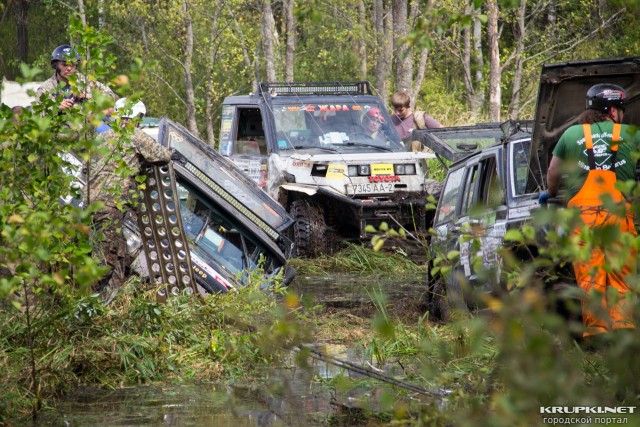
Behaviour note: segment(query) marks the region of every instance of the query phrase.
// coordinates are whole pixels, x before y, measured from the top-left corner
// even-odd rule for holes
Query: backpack
[[[426,125],[425,116],[425,112],[423,111],[415,111],[413,114],[414,118],[414,122],[416,126],[416,129],[426,129],[429,127]]]

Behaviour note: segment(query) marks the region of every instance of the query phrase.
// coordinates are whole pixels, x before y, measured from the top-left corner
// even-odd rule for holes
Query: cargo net
[[[171,164],[159,167],[147,165],[143,168],[146,176],[146,187],[142,194],[143,199],[140,203],[137,221],[141,232],[143,246],[150,278],[153,284],[166,284],[158,290],[157,297],[158,301],[164,302],[170,294],[176,295],[185,290],[192,295],[197,288],[192,272],[192,268],[187,241],[180,214],[178,193],[176,189],[173,169]]]

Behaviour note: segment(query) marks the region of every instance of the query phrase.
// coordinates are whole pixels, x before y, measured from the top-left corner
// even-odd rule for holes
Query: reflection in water
[[[372,297],[376,294],[382,293],[390,303],[396,300],[402,300],[411,299],[417,302],[427,291],[428,273],[416,274],[396,275],[392,277],[365,276],[349,274],[335,274],[324,276],[305,277],[297,276],[289,288],[303,297],[311,297],[315,303],[343,306],[352,306],[371,303]]]
[[[309,369],[300,369],[291,361],[289,369],[272,367],[265,371],[262,384],[254,386],[242,385],[220,385],[205,383],[138,387],[115,390],[80,388],[56,403],[54,409],[44,411],[33,425],[42,426],[211,426],[219,427],[324,426],[331,415],[345,406],[334,402],[353,402],[365,400],[374,405],[377,386],[360,386],[345,392],[330,390],[317,381],[318,377],[327,380],[341,374],[354,378],[359,377],[331,364],[308,358]],[[373,293],[383,291],[389,300],[417,296],[425,290],[421,277],[405,278],[394,277],[394,283],[376,279],[363,280],[353,276],[334,276],[329,278],[296,278],[292,288],[301,295],[310,296],[320,304],[354,305],[369,303]],[[324,343],[317,348],[335,358],[366,366],[367,357],[340,343]],[[382,367],[391,376],[401,373]]]
[[[256,388],[246,387],[226,387],[202,383],[194,384],[163,386],[149,386],[121,389],[113,391],[90,389],[79,389],[58,403],[55,409],[43,412],[34,425],[41,426],[196,426],[239,427],[302,425],[314,426],[309,421],[306,409],[296,404],[295,413],[284,413],[285,401],[274,398]]]

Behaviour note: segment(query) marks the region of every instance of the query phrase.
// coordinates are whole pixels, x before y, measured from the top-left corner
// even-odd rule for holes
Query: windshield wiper
[[[337,152],[337,149],[328,147],[316,146],[308,146],[298,145],[296,146],[292,146],[293,149],[319,149],[327,151],[336,152]]]
[[[345,142],[344,145],[353,146],[357,145],[358,146],[363,146],[375,148],[392,152],[393,151],[391,148],[383,146],[359,142]]]

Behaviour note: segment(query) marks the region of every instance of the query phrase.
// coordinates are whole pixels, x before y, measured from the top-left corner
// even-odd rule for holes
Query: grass
[[[115,302],[105,308],[96,296],[74,300],[55,297],[48,306],[43,295],[36,322],[35,341],[32,346],[37,356],[37,395],[30,386],[31,375],[24,361],[29,350],[21,312],[7,303],[0,312],[0,394],[6,397],[0,405],[0,423],[27,413],[39,395],[45,405],[68,390],[81,384],[111,387],[154,382],[190,381],[194,379],[234,382],[259,379],[265,368],[285,365],[292,348],[302,343],[331,343],[349,347],[364,355],[373,368],[391,371],[397,378],[444,395],[428,399],[374,380],[341,376],[325,383],[335,390],[368,390],[357,417],[363,425],[443,426],[448,425],[524,426],[541,424],[539,409],[541,405],[582,406],[632,406],[636,400],[640,365],[635,360],[640,340],[634,331],[602,353],[584,353],[569,337],[566,325],[543,305],[539,295],[529,294],[505,298],[504,302],[493,307],[489,317],[460,316],[454,323],[434,324],[419,306],[386,299],[379,290],[370,292],[371,304],[343,310],[321,305],[302,306],[296,294],[263,294],[258,285],[229,294],[211,296],[203,300],[185,296],[170,298],[167,304],[156,304],[153,290],[134,280],[122,289]],[[385,261],[362,258],[379,254],[353,246],[332,260],[319,259],[323,272],[367,269],[376,272],[401,270],[406,263]]]
[[[385,251],[376,252],[371,249],[359,244],[347,244],[346,248],[342,250],[333,256],[323,256],[313,259],[293,259],[288,261],[300,275],[307,276],[326,275],[332,273],[369,274],[393,275],[425,272],[424,266],[419,266],[402,254]]]

